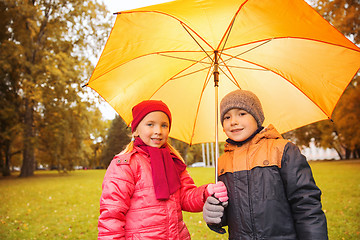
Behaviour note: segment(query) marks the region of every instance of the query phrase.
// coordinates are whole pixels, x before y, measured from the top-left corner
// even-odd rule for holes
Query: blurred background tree
[[[101,161],[100,165],[106,167],[108,166],[115,155],[120,153],[130,141],[131,139],[131,129],[126,124],[120,116],[116,115],[115,119],[112,122],[106,137],[104,149],[101,155]]]
[[[99,53],[107,37],[110,28],[106,8],[94,0],[77,1],[73,0],[2,0],[0,4],[1,22],[0,45],[1,107],[1,151],[2,163],[3,173],[7,176],[10,159],[12,155],[18,152],[18,148],[13,144],[15,137],[20,134],[22,141],[21,151],[22,155],[22,164],[20,176],[24,177],[33,175],[36,163],[49,163],[66,170],[77,164],[78,160],[83,158],[87,150],[84,145],[84,140],[88,139],[94,127],[92,123],[93,116],[99,116],[93,102],[85,100],[82,96],[83,90],[80,85],[88,79],[93,68],[90,60]]]
[[[341,159],[360,158],[360,100],[359,71],[354,77],[352,81],[349,85],[340,99],[332,115],[332,120],[321,121],[295,130],[285,134],[284,137],[289,138],[299,145],[308,146],[312,140],[317,147],[330,148],[334,148]],[[331,1],[317,0],[313,0],[312,5],[321,15],[341,32],[357,45],[360,45],[360,2],[357,0],[335,0]]]

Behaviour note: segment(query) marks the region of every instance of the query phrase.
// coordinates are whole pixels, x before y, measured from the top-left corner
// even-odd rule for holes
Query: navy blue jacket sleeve
[[[288,200],[291,206],[292,213],[297,234],[299,240],[308,239],[328,239],[326,218],[324,212],[322,211],[321,196],[321,192],[315,183],[311,169],[305,157],[301,153],[298,147],[292,143],[288,143],[285,147],[282,159],[282,165],[280,170]]]

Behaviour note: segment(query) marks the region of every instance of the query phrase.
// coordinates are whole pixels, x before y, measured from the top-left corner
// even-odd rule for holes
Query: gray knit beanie
[[[229,110],[236,108],[244,110],[251,114],[255,119],[257,121],[258,127],[262,126],[262,125],[264,121],[264,115],[260,100],[258,98],[255,94],[249,91],[243,90],[236,90],[234,91],[229,93],[221,100],[220,107],[220,111],[221,123],[223,126],[224,116]]]

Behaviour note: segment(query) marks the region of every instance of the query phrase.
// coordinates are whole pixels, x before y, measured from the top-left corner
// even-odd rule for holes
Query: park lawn
[[[99,200],[101,192],[101,185],[105,170],[77,170],[64,175],[54,171],[42,171],[36,172],[34,177],[24,179],[15,177],[5,178],[0,178],[0,239],[97,239],[97,220],[99,212]],[[310,162],[316,182],[323,192],[322,199],[323,207],[327,217],[330,240],[347,239],[360,239],[360,160],[356,161],[322,161]],[[202,213],[190,213],[184,212],[184,218],[193,240],[210,239],[228,239],[228,234],[220,235],[208,230],[202,219]],[[214,168],[187,168],[197,185],[213,182]]]
[[[94,170],[88,171],[83,170],[60,175],[57,171],[46,171],[36,172],[34,177],[24,179],[18,178],[4,179],[0,180],[1,201],[0,210],[0,239],[96,239],[97,233],[97,223],[99,200],[101,192],[101,184],[105,171],[98,171]]]

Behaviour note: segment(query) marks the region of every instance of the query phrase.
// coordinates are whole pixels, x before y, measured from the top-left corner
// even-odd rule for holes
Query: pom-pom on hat
[[[143,118],[148,114],[155,111],[159,111],[163,112],[168,116],[169,120],[169,130],[170,128],[172,119],[171,117],[171,113],[169,109],[166,104],[161,101],[155,100],[145,100],[147,101],[143,101],[136,105],[132,108],[133,122],[132,120],[131,127],[133,133],[136,129],[136,128]]]
[[[221,100],[220,107],[220,111],[221,123],[223,126],[224,116],[229,110],[236,108],[244,110],[251,114],[255,119],[257,121],[258,127],[261,127],[265,119],[263,111],[260,100],[258,98],[255,94],[249,91],[243,90],[236,90],[234,91],[229,93]]]

